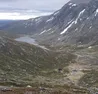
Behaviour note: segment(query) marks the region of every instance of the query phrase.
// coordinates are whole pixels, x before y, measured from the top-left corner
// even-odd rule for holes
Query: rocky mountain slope
[[[24,86],[28,85],[40,87],[40,86],[47,87],[48,87],[50,91],[52,87],[52,90],[58,90],[58,92],[53,94],[93,94],[97,94],[98,90],[98,37],[97,39],[98,33],[97,29],[98,21],[98,0],[84,1],[84,0],[81,2],[76,0],[72,0],[63,6],[62,8],[51,15],[28,20],[15,22],[4,27],[3,32],[0,32],[0,84],[3,85],[7,85]],[[24,35],[28,35],[30,37],[30,41],[24,41],[23,37]],[[33,43],[30,43],[31,39],[32,38],[39,44],[37,45],[33,45]],[[44,45],[47,49],[43,49],[40,45]],[[52,94],[52,93],[47,92],[49,93],[41,92],[44,94]],[[20,36],[22,36],[21,38],[15,39],[13,39]],[[19,40],[22,39],[22,41]]]
[[[13,22],[15,21],[12,20],[0,20],[0,29],[4,27],[2,26],[5,26],[12,23]]]
[[[51,15],[42,17],[39,17],[34,19],[30,19],[26,21],[15,22],[15,23],[8,25],[9,26],[3,29],[6,31],[8,31],[15,34],[32,34],[33,39],[34,38],[41,43],[49,44],[54,45],[69,44],[77,44],[79,45],[86,44],[90,45],[97,44],[98,38],[97,40],[97,36],[98,30],[97,32],[98,16],[98,0],[92,0],[88,2],[90,3],[82,3],[80,2],[79,4],[72,2],[75,0],[73,0],[64,5],[62,8]]]

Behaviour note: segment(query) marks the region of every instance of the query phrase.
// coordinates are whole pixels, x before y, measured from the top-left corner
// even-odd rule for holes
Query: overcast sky
[[[68,2],[70,0],[0,0],[0,19],[3,19],[10,18],[11,20],[11,16],[13,19],[17,18],[15,19],[18,19],[18,17],[25,19],[27,19],[31,17],[34,17],[42,15],[50,14],[50,13],[55,11],[61,8],[64,4]],[[12,17],[13,15],[15,18]]]
[[[67,1],[68,3],[68,0],[0,0],[0,7],[3,8],[16,8],[27,9],[31,9],[44,10],[54,10],[58,9],[63,6]]]

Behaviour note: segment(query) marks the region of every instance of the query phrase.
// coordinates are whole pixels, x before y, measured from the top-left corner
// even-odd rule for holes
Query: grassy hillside
[[[73,54],[69,53],[54,52],[50,50],[45,50],[30,44],[22,43],[17,42],[10,39],[4,38],[1,37],[0,40],[0,79],[1,85],[3,81],[3,83],[18,84],[26,84],[30,83],[31,84],[37,82],[42,78],[44,77],[46,80],[46,77],[49,77],[56,78],[56,76],[61,77],[62,75],[57,72],[60,68],[62,69],[68,65],[70,61],[74,62],[75,56]]]
[[[97,75],[98,69],[97,65],[98,65],[97,61],[98,55],[98,51],[97,46],[90,46],[92,47],[84,46],[80,46],[72,45],[74,46],[69,45],[60,47],[53,48],[49,47],[50,50],[46,50],[26,43],[17,42],[9,38],[5,37],[0,37],[0,85],[11,86],[11,85],[15,86],[24,87],[28,85],[30,85],[34,87],[38,87],[42,86],[43,87],[52,88],[53,90],[53,92],[62,92],[59,94],[64,94],[62,93],[66,91],[66,93],[71,94],[90,94],[91,91],[96,92],[95,87],[98,88],[98,79],[97,81],[98,76]]]

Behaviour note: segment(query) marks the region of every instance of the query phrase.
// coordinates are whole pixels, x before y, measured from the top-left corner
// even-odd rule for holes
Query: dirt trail
[[[70,78],[70,81],[74,83],[76,85],[77,85],[79,81],[85,74],[83,71],[84,70],[90,70],[90,68],[89,64],[86,64],[84,63],[88,61],[89,63],[88,58],[90,57],[91,58],[93,57],[86,55],[75,54],[77,53],[74,54],[77,56],[76,62],[78,63],[71,64],[68,66],[69,72],[68,76],[67,74],[68,78],[69,80]],[[86,56],[87,58],[86,59],[88,60],[85,60],[85,58]]]
[[[69,72],[69,74],[67,76],[71,81],[72,82],[75,84],[77,84],[80,78],[83,77],[84,73],[81,71],[84,69],[83,66],[76,63],[75,64],[71,64],[68,66]]]

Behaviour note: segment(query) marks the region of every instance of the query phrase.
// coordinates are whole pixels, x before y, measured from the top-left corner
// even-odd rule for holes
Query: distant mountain
[[[51,15],[42,17],[34,18],[36,19],[31,19],[23,21],[16,22],[11,24],[9,24],[7,28],[4,28],[5,31],[8,31],[12,33],[19,34],[30,34],[34,38],[41,43],[51,44],[55,45],[67,44],[81,44],[79,45],[85,44],[94,45],[92,44],[97,44],[98,38],[97,39],[98,33],[97,29],[98,23],[98,0],[92,0],[88,3],[82,3],[82,2],[79,4],[73,3],[73,1],[71,1],[64,5],[62,8]],[[78,0],[73,0],[76,1]],[[88,1],[90,0],[85,0]]]
[[[78,4],[84,3],[88,3],[92,0],[71,0],[71,2]]]
[[[17,22],[14,20],[0,20],[0,29],[1,29],[8,25],[9,24],[14,23],[12,22]]]
[[[38,17],[37,18],[21,21],[14,22],[10,24],[4,26],[2,29],[3,32],[0,32],[0,83],[4,85],[12,85],[25,86],[28,84],[33,85],[38,87],[39,86],[48,87],[50,91],[55,88],[61,92],[63,92],[59,94],[97,94],[98,90],[98,0],[85,1],[73,0],[64,5],[61,9],[55,12],[51,15]],[[44,49],[43,50],[42,45],[49,49]],[[25,40],[24,36],[27,36]],[[34,44],[33,44],[36,40],[35,46]],[[52,93],[48,92],[50,93],[48,94],[54,94]],[[36,44],[37,42],[38,44],[37,46]],[[49,93],[43,92],[47,94]],[[20,37],[17,39],[15,38]]]

